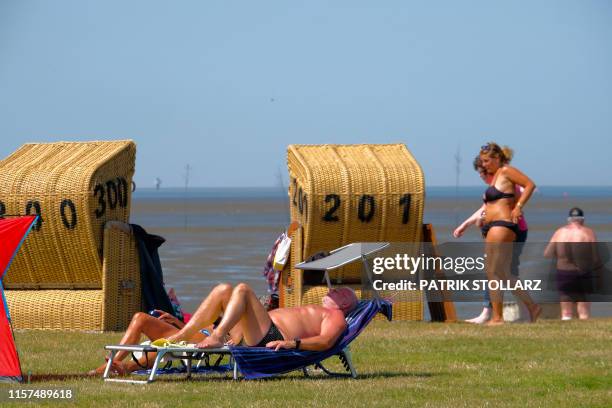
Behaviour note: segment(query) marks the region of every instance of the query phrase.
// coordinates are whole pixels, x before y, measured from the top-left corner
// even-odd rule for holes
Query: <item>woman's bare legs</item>
[[[500,226],[492,226],[488,232],[485,245],[487,258],[486,261],[486,271],[489,282],[502,280],[509,275],[510,263],[512,247],[512,243],[515,239],[515,234],[507,228]],[[490,295],[492,310],[492,315],[488,325],[499,325],[504,323],[503,316],[503,292],[499,290],[490,290]]]
[[[169,336],[179,331],[177,327],[158,319],[146,313],[138,312],[133,317],[123,337],[119,344],[139,344],[143,334],[151,340]],[[134,368],[132,365],[126,366],[120,363],[131,353],[124,351],[119,351],[113,359],[114,368],[121,373],[132,371],[139,366],[133,361]],[[90,374],[102,374],[107,364],[104,364],[96,369],[91,371]],[[147,359],[143,356],[143,365],[146,364]],[[151,361],[155,359],[154,354]]]
[[[518,279],[510,274],[510,261],[512,258],[513,247],[512,246],[515,239],[515,234],[507,228],[500,226],[494,226],[489,231],[486,238],[487,268],[487,275],[489,280],[507,281],[513,286]],[[489,324],[494,325],[503,324],[503,292],[499,290],[490,290],[491,301],[493,312],[492,317]],[[518,289],[511,292],[524,303],[530,314],[530,318],[531,322],[535,322],[541,312],[541,307],[534,302],[526,291]]]

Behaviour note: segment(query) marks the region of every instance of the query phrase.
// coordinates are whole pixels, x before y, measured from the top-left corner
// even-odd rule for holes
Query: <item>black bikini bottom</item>
[[[515,235],[515,236],[519,233],[518,224],[510,222],[511,221],[498,220],[494,220],[489,223],[482,226],[481,230],[483,237],[486,237],[489,231],[492,227],[499,226],[505,227],[511,230]]]

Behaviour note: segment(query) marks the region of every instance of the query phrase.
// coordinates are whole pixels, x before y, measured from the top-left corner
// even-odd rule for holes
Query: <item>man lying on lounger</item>
[[[141,312],[135,314],[120,344],[137,344],[143,334],[151,340],[162,338],[177,342],[183,340],[203,348],[222,347],[225,343],[238,344],[241,338],[246,345],[274,348],[293,348],[316,351],[325,350],[333,346],[346,327],[345,315],[354,309],[358,301],[354,291],[348,288],[333,289],[322,299],[323,306],[311,305],[300,307],[275,309],[267,312],[247,284],[239,284],[234,288],[228,284],[220,284],[213,289],[186,325],[168,313],[163,313],[158,318]],[[134,361],[123,362],[129,353],[120,350],[113,359],[112,370],[121,375],[141,368],[140,366],[153,364],[154,356],[142,357],[138,363]],[[106,363],[88,373],[91,375],[101,375],[104,371]],[[202,335],[202,329],[207,329],[211,336]],[[223,315],[217,326],[213,328],[213,323]]]
[[[223,284],[216,286],[194,314],[189,322],[175,334],[169,337],[170,341],[180,341],[190,339],[201,328],[212,324],[219,316],[223,316],[220,322],[208,337],[196,345],[201,348],[211,348],[222,347],[230,330],[236,327],[241,331],[244,343],[248,346],[265,347],[277,350],[282,348],[321,351],[331,348],[346,328],[345,315],[354,309],[358,301],[354,291],[349,288],[331,289],[322,301],[322,306],[316,305],[277,309],[267,312],[253,291],[247,284],[241,283],[234,287],[228,284]]]

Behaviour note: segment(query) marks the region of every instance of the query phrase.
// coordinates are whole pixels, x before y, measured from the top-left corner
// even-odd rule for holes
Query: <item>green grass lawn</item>
[[[64,380],[38,380],[29,385],[37,387],[68,387],[73,389],[79,405],[156,407],[167,406],[248,406],[259,407],[296,406],[391,406],[396,407],[413,406],[587,406],[612,407],[612,319],[597,319],[586,322],[543,321],[536,324],[513,324],[491,328],[460,324],[374,321],[352,345],[353,357],[359,375],[358,379],[305,378],[296,373],[269,380],[232,381],[229,376],[201,376],[188,381],[177,379],[162,379],[148,385],[105,383],[100,379],[75,377]],[[101,364],[104,356],[103,345],[118,343],[120,333],[99,334],[28,331],[15,333],[24,372],[31,371],[34,379],[41,375],[80,374]],[[0,385],[0,391],[6,393],[7,388],[20,385]],[[13,406],[24,406],[20,401]]]

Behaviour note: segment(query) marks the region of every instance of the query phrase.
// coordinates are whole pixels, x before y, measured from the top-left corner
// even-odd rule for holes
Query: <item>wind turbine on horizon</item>
[[[458,207],[459,189],[460,181],[461,165],[462,161],[460,145],[458,143],[456,152],[454,156],[455,166],[455,176],[456,180],[455,187],[455,204],[454,208],[455,218],[455,224],[458,224],[459,220],[458,215]]]

